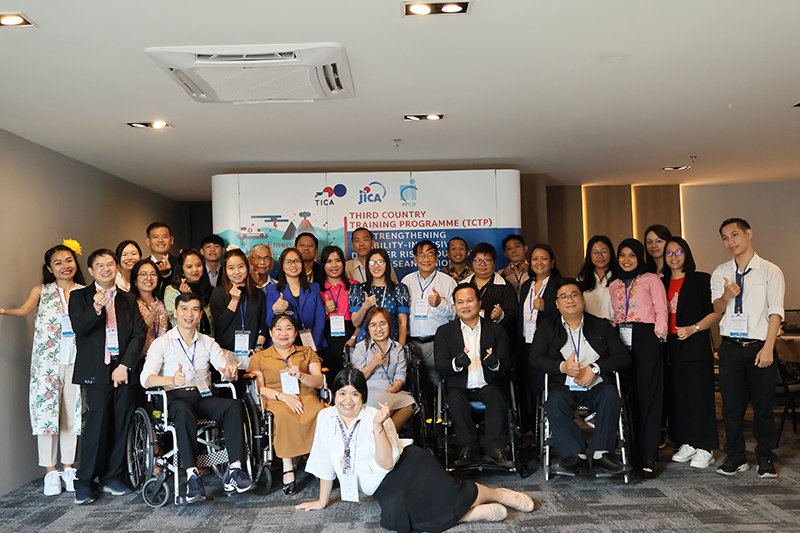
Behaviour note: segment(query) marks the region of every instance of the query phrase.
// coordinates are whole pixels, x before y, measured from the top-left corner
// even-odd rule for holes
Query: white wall
[[[145,229],[151,221],[161,220],[174,225],[178,203],[4,131],[0,130],[0,272],[3,280],[0,284],[0,307],[17,307],[24,302],[32,287],[40,282],[44,251],[66,238],[74,238],[82,244],[84,252],[80,265],[88,278],[85,259],[92,250],[102,247],[114,248],[123,239],[134,239],[144,248]],[[33,312],[27,320],[8,316],[0,316],[0,473],[0,495],[44,474],[44,470],[38,466],[35,438],[31,434],[27,404],[33,317]]]
[[[711,273],[716,266],[732,258],[723,246],[718,231],[720,223],[729,217],[739,217],[748,221],[753,230],[753,247],[760,256],[778,265],[783,271],[786,282],[785,308],[790,309],[800,309],[800,275],[797,270],[800,256],[800,181],[681,186],[684,236],[691,248],[699,269]]]

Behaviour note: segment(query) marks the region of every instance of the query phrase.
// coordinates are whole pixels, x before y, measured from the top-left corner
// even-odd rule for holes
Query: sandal
[[[286,495],[294,495],[296,492],[296,479],[295,472],[294,468],[283,472],[283,476],[289,474],[293,474],[293,480],[288,483],[284,482],[282,487],[283,491]]]

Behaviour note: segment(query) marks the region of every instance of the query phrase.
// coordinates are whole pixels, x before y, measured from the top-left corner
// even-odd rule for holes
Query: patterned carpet
[[[683,464],[669,462],[672,446],[661,451],[660,477],[654,480],[633,479],[630,485],[624,485],[621,479],[604,479],[556,477],[546,482],[536,462],[532,461],[533,474],[525,479],[505,474],[475,474],[468,477],[492,487],[503,486],[528,493],[537,501],[537,510],[529,515],[510,510],[505,522],[461,524],[451,531],[622,532],[642,531],[721,532],[800,532],[800,437],[793,433],[790,421],[784,431],[776,465],[781,477],[771,480],[758,479],[754,468],[730,478],[716,474],[713,468],[698,470]],[[212,474],[205,477],[207,492],[215,500],[177,507],[170,504],[158,509],[147,508],[138,493],[117,497],[105,495],[92,505],[74,506],[72,493],[48,498],[41,494],[42,480],[36,480],[0,498],[0,531],[105,531],[204,532],[208,531],[241,532],[353,532],[379,530],[380,509],[372,498],[363,498],[360,504],[338,502],[338,489],[334,490],[334,505],[322,511],[310,512],[294,511],[293,504],[315,499],[318,493],[318,482],[304,473],[299,476],[300,494],[286,497],[276,485],[266,494],[263,487],[249,494],[226,496],[217,478]],[[749,439],[748,450],[752,453],[755,443]],[[718,463],[722,453],[716,452]]]

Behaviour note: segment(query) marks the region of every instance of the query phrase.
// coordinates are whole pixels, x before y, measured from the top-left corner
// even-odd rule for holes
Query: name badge
[[[196,379],[196,385],[202,397],[207,397],[212,395],[208,383],[205,379]]]
[[[295,377],[289,376],[287,370],[281,370],[280,374],[282,393],[290,395],[299,395],[300,393],[299,380]]]
[[[731,316],[730,323],[730,336],[734,338],[748,338],[748,329],[747,314],[735,314]]]
[[[429,312],[429,303],[427,299],[419,299],[421,300],[416,300],[415,304],[414,319],[427,319]]]
[[[587,387],[583,387],[579,386],[575,383],[574,378],[567,376],[566,380],[566,384],[568,385],[570,391],[587,391],[588,389]]]
[[[115,328],[106,328],[106,337],[109,351],[111,355],[120,355],[119,347],[118,330]]]
[[[62,314],[61,320],[62,332],[62,337],[75,337],[75,333],[72,326],[70,318],[68,314]]]
[[[356,474],[347,474],[343,473],[338,475],[340,486],[340,496],[342,501],[345,501],[359,503],[358,483]]]
[[[308,329],[304,329],[300,331],[300,335],[301,341],[303,346],[311,347],[313,351],[317,352],[317,350],[313,336],[312,331]]]
[[[345,336],[345,321],[344,316],[338,315],[332,315],[330,318],[330,328],[332,337],[341,337]]]
[[[619,327],[620,335],[621,339],[628,349],[632,349],[633,326],[630,324],[624,324]]]
[[[536,323],[532,321],[526,320],[524,324],[525,342],[529,344],[533,342],[534,335],[536,330]]]
[[[235,336],[234,351],[236,355],[247,355],[249,351],[250,334],[250,330],[240,330],[235,332]]]

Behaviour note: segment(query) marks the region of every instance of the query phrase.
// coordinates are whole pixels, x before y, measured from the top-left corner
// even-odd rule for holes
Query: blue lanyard
[[[363,268],[360,264],[357,266],[358,272],[359,270],[359,275],[362,283],[366,282],[366,278],[363,269]]]
[[[302,289],[300,289],[300,295],[294,296],[291,292],[290,288],[290,295],[291,295],[295,301],[295,306],[297,310],[297,322],[301,329],[305,329],[302,318],[302,310],[303,308],[300,303],[299,296],[302,295]]]
[[[153,324],[154,338],[158,338],[159,334],[160,326],[160,316],[156,316],[156,322]],[[151,311],[150,307],[142,300],[144,302],[148,312],[149,314]],[[154,306],[156,302],[157,304],[159,300],[155,297]]]
[[[530,298],[530,314],[532,318],[533,314],[533,313],[535,309],[534,304],[535,299],[541,296],[546,287],[545,283],[543,282],[542,286],[538,293],[534,297]],[[535,280],[534,280],[531,285],[531,291],[533,292],[535,289]]]
[[[631,281],[630,287],[625,287],[625,305],[626,303],[624,322],[628,322],[628,313],[629,309],[630,297],[632,293],[633,286],[639,276],[636,276],[632,282]]]
[[[247,309],[247,298],[245,295],[244,302],[244,307],[242,310],[242,305],[240,301],[239,309],[241,317],[242,329],[243,331],[245,328],[245,317]]]
[[[741,314],[743,310],[743,284],[744,278],[748,273],[752,271],[752,268],[746,268],[744,272],[740,273],[737,265],[736,269],[735,278],[736,284],[740,286],[740,291],[735,300],[735,314]]]
[[[391,383],[391,379],[388,373],[388,367],[391,361],[391,351],[392,345],[387,342],[387,347],[388,347],[386,356],[387,360],[386,365],[380,365],[381,369],[382,369],[387,381]],[[373,354],[378,347],[375,342],[373,345]]]
[[[352,471],[351,462],[350,444],[360,422],[360,419],[355,422],[351,431],[348,435],[340,418],[337,415],[337,420],[342,436],[344,443],[344,467],[345,473]]]
[[[580,358],[581,341],[581,337],[582,325],[578,329],[577,337],[578,335],[578,340],[577,345],[574,338],[571,327],[568,326],[570,337],[571,342],[576,355],[576,362],[579,362]]]
[[[328,292],[333,296],[335,305],[336,305],[336,310],[333,314],[338,313],[339,300],[342,290],[344,290],[344,285],[341,281],[340,283],[335,286],[340,288],[339,289],[335,294],[334,294],[332,285],[329,287]]]
[[[421,275],[417,272],[418,281],[421,291],[421,296],[423,296],[426,290],[431,286],[434,281],[436,276],[438,273],[438,271],[434,270],[434,273],[429,282],[423,288]]]
[[[193,357],[189,358],[187,349],[185,348],[184,348],[182,339],[180,337],[178,338],[179,344],[187,358],[190,362],[193,368],[194,368],[194,362],[196,354],[196,350],[197,340],[195,340],[192,344],[193,349],[192,352],[192,356]]]

